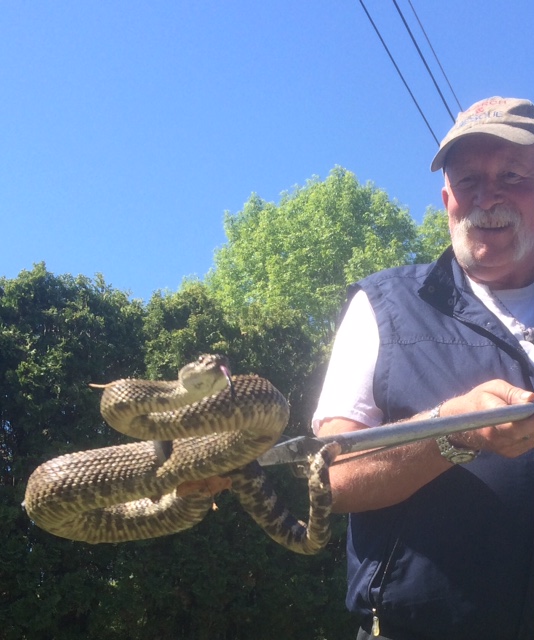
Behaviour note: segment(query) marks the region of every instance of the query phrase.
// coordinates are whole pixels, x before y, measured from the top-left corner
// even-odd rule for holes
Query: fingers
[[[534,401],[534,392],[526,391],[517,387],[510,387],[506,394],[506,401],[508,405],[515,404],[523,404]]]
[[[461,434],[460,437],[464,444],[473,448],[490,451],[509,458],[518,456],[534,448],[534,419],[530,418],[512,423],[511,422],[491,427],[486,427]],[[464,396],[456,398],[446,405],[452,413],[487,410],[501,406],[534,402],[534,393],[514,386],[502,380],[493,380],[476,387]]]
[[[488,429],[481,430],[481,434],[486,440],[486,448],[505,457],[516,457],[525,453],[534,447],[534,420],[530,418],[528,419],[496,426]],[[517,394],[511,398],[511,404],[518,403],[517,401],[522,396]]]

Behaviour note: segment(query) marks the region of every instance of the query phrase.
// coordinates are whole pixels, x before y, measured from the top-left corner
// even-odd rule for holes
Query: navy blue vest
[[[451,468],[405,501],[390,508],[350,515],[348,537],[348,583],[347,606],[368,626],[374,608],[380,620],[381,633],[396,640],[430,639],[435,640],[516,640],[525,608],[534,546],[534,453],[510,460],[484,452],[470,464]],[[374,383],[375,400],[384,413],[384,422],[393,422],[431,408],[443,400],[465,392],[482,382],[499,377],[525,389],[533,389],[534,369],[516,339],[470,291],[450,249],[436,263],[390,269],[366,278],[355,287],[365,290],[376,313],[381,341]],[[534,601],[529,613],[534,618]]]

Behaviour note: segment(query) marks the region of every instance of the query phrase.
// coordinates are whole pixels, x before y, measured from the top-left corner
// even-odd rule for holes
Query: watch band
[[[456,447],[450,440],[450,435],[444,435],[435,439],[441,455],[453,464],[465,464],[472,461],[478,456],[479,452],[473,449]],[[442,402],[429,412],[429,418],[431,419],[439,418]]]
[[[478,455],[478,451],[467,448],[462,448],[454,446],[450,441],[447,434],[436,439],[441,455],[453,464],[465,464],[475,459]]]

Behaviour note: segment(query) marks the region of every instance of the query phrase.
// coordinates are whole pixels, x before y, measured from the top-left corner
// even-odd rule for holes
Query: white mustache
[[[504,205],[497,205],[488,211],[475,207],[468,215],[457,222],[452,229],[451,237],[454,250],[459,262],[466,267],[475,267],[477,263],[476,252],[478,241],[470,239],[470,230],[481,229],[510,229],[513,235],[514,253],[513,260],[518,262],[534,251],[534,235],[524,228],[524,222],[518,209]]]
[[[461,221],[467,230],[474,227],[481,228],[501,228],[509,226],[517,228],[521,221],[520,215],[515,209],[502,205],[498,205],[489,210],[484,210],[476,207]]]

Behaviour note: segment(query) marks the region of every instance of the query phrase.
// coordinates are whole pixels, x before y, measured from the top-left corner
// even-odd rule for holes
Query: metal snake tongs
[[[335,442],[341,444],[342,454],[382,450],[428,438],[433,438],[458,432],[522,420],[534,415],[534,403],[504,406],[500,408],[454,416],[388,424],[323,438],[303,436],[280,442],[261,456],[258,461],[261,466],[298,463],[307,461],[310,455],[315,455],[326,443]]]

